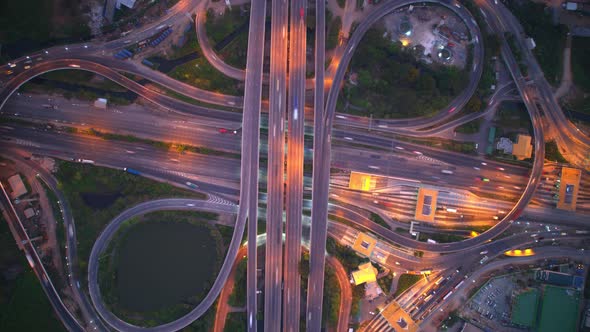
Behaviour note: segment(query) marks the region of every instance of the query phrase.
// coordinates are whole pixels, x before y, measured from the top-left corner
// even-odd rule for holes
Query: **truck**
[[[199,187],[197,185],[190,182],[186,182],[186,185],[191,188],[196,189]]]
[[[453,294],[453,291],[450,291],[450,292],[446,294],[443,298],[443,302],[444,301]]]
[[[441,173],[446,174],[453,174],[453,171],[449,170],[441,170]]]
[[[153,69],[155,68],[154,62],[153,64],[151,61],[150,61],[146,59],[144,59],[143,61],[142,59],[142,64],[143,64]]]
[[[124,168],[124,172],[125,170],[126,172],[134,175],[138,175],[138,176],[142,174],[137,170],[130,168]]]
[[[562,5],[563,8],[568,11],[578,11],[583,9],[583,4],[575,2],[571,2],[567,1],[569,2],[564,2]]]
[[[85,164],[93,164],[96,163],[92,160],[87,159],[83,159],[79,158],[81,159],[77,159],[77,162]]]
[[[27,253],[26,252],[26,257],[29,264],[31,268],[34,268],[35,266],[35,264],[31,256]]]

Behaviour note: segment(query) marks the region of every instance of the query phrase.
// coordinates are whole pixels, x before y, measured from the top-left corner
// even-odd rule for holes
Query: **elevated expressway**
[[[301,257],[303,190],[304,142],[304,124],[306,65],[306,34],[307,0],[290,0],[289,27],[289,55],[288,68],[289,72],[288,116],[287,122],[288,128],[286,171],[286,204],[285,209],[286,215],[284,261],[283,322],[283,332],[295,332],[300,330],[301,277],[299,272]]]
[[[285,139],[285,128],[287,85],[287,65],[288,43],[287,35],[288,23],[288,3],[281,0],[272,0],[270,43],[271,54],[270,59],[270,66],[268,132],[267,200],[266,223],[265,280],[264,303],[264,331],[281,331],[283,268],[283,227],[284,193]],[[196,22],[198,31],[200,22]]]
[[[323,170],[329,172],[330,136],[329,130],[332,127],[336,100],[338,89],[355,47],[359,42],[363,35],[373,22],[395,9],[413,3],[412,1],[394,1],[377,8],[379,12],[372,12],[366,21],[359,26],[353,35],[347,47],[347,51],[338,68],[335,83],[330,91],[326,108],[326,112],[322,117],[322,123],[316,122],[316,126],[324,126],[325,130],[315,137],[322,144],[317,144],[318,148],[314,150],[316,165],[323,165],[328,167],[314,167],[314,169]],[[538,142],[542,140],[542,132],[539,124],[537,111],[529,109],[534,126],[536,159],[531,178],[523,195],[513,210],[497,225],[489,231],[476,238],[452,244],[438,245],[426,244],[414,241],[409,243],[409,247],[437,252],[447,252],[460,250],[471,246],[475,246],[496,236],[508,227],[511,221],[517,217],[530,198],[538,180],[543,157],[544,145],[540,146]],[[314,212],[327,209],[327,192],[329,177],[323,172],[314,176]],[[6,99],[21,83],[10,89],[3,89],[2,94],[2,106]],[[315,227],[320,229],[319,239],[325,241],[325,235],[321,236],[322,222],[318,223],[313,222]],[[71,60],[64,60],[63,68],[69,67]],[[455,7],[442,3],[447,7],[456,11]],[[325,187],[325,191],[321,191],[319,187]],[[431,3],[439,3],[435,1],[425,1]],[[243,163],[242,172],[246,168]],[[242,181],[242,189],[244,189],[244,181]],[[34,66],[30,72],[38,67]],[[238,231],[237,226],[234,238]],[[321,196],[325,197],[324,203]],[[5,95],[5,91],[11,92]],[[325,205],[325,209],[320,208]],[[317,214],[314,219],[318,219]],[[238,221],[237,225],[242,224]]]
[[[258,206],[259,151],[261,101],[263,67],[265,32],[266,0],[252,0],[248,41],[243,117],[242,156],[242,166],[247,165],[247,173],[242,175],[242,181],[248,182],[248,186],[241,190],[247,190],[246,200],[240,198],[240,207],[247,206],[248,229],[248,238],[247,287],[247,301],[246,305],[247,321],[247,331],[257,331],[257,250],[256,245],[258,216],[257,218]]]
[[[347,51],[340,61],[333,83],[328,94],[325,113],[321,122],[313,124],[317,126],[322,126],[324,130],[317,130],[315,138],[321,143],[315,145],[314,154],[314,170],[319,169],[318,173],[314,172],[313,181],[312,225],[311,244],[313,248],[315,243],[325,243],[327,227],[328,193],[330,174],[331,129],[333,125],[337,98],[344,75],[352,58],[352,53],[362,38],[364,34],[376,21],[392,11],[416,2],[403,0],[386,2],[368,15],[365,21],[359,24],[349,40],[347,47]],[[407,240],[408,244],[398,243],[409,247],[432,252],[453,252],[479,245],[494,238],[504,232],[522,212],[532,197],[541,175],[543,166],[545,149],[543,131],[537,106],[526,104],[533,123],[535,156],[532,172],[524,192],[512,210],[497,224],[477,237],[458,242],[443,244],[422,243],[414,240]],[[308,293],[311,289],[320,290],[311,295],[313,298],[307,302],[316,304],[308,308],[307,319],[317,317],[315,326],[308,326],[308,331],[320,331],[323,288],[323,274],[314,280],[309,280]],[[442,5],[455,12],[464,12],[465,9],[453,2],[431,0],[422,2]],[[323,251],[312,250],[310,256],[316,256],[315,260],[322,262],[319,266],[310,265],[310,275],[315,268],[323,270]],[[508,46],[503,42],[503,49]],[[524,82],[517,80],[517,85]]]

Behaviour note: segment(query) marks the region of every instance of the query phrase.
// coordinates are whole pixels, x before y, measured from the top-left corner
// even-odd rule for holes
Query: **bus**
[[[435,283],[435,285],[439,285],[442,281],[444,278],[444,276],[440,276]]]
[[[447,300],[449,296],[450,297],[452,295],[453,291],[450,291],[450,292],[446,294],[443,298],[443,301]]]

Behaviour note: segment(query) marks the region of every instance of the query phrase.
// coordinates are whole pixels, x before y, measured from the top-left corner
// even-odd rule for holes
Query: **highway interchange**
[[[478,252],[484,247],[498,255],[510,248],[522,246],[524,241],[533,242],[529,234],[517,234],[490,242],[513,226],[515,221],[535,207],[527,206],[533,198],[544,199],[537,189],[541,185],[544,162],[544,122],[558,127],[556,139],[560,148],[568,150],[573,165],[584,166],[590,142],[564,116],[531,53],[525,53],[531,74],[524,78],[506,42],[502,37],[502,56],[533,122],[535,159],[531,171],[488,161],[484,167],[478,157],[466,157],[390,138],[382,134],[392,133],[413,136],[427,136],[473,119],[473,115],[444,124],[453,114],[449,110],[462,108],[474,93],[482,71],[483,49],[480,28],[467,10],[455,1],[421,1],[447,7],[461,17],[470,30],[474,44],[474,59],[468,88],[434,117],[398,121],[372,120],[374,132],[366,133],[367,119],[336,114],[336,100],[355,48],[372,25],[388,13],[415,2],[401,0],[387,1],[369,13],[343,45],[336,50],[337,67],[328,86],[324,82],[324,29],[316,29],[314,98],[313,117],[306,116],[306,84],[305,61],[307,2],[272,0],[270,72],[268,78],[269,102],[262,102],[264,45],[266,1],[252,1],[244,98],[224,95],[195,88],[133,63],[114,60],[111,52],[125,45],[124,41],[51,48],[35,57],[35,66],[4,79],[0,96],[2,112],[16,108],[18,115],[39,122],[65,125],[111,129],[116,126],[116,114],[85,114],[66,104],[51,115],[19,95],[12,96],[23,83],[45,72],[62,69],[91,71],[111,79],[157,105],[165,115],[138,113],[124,119],[121,128],[137,135],[207,147],[240,154],[242,163],[231,157],[195,155],[178,157],[165,152],[137,150],[135,144],[116,144],[125,157],[110,155],[114,144],[52,130],[48,131],[17,125],[2,129],[3,146],[66,159],[89,155],[105,166],[126,167],[134,158],[147,174],[170,170],[159,176],[180,183],[189,177],[205,192],[239,202],[233,239],[218,277],[205,299],[187,315],[173,322],[150,329],[128,324],[105,309],[96,282],[96,257],[116,228],[128,215],[120,215],[101,234],[92,252],[89,269],[89,292],[94,310],[86,300],[85,311],[88,325],[106,331],[101,319],[118,331],[176,331],[196,320],[210,307],[220,293],[236,255],[247,220],[249,243],[256,243],[259,203],[266,202],[267,230],[264,301],[264,330],[300,330],[300,284],[299,265],[301,249],[303,210],[309,209],[304,198],[305,188],[311,188],[310,271],[305,318],[307,331],[319,331],[321,326],[326,237],[343,231],[341,227],[328,222],[328,214],[338,214],[396,244],[407,248],[435,253],[453,253],[433,259],[400,258],[401,252],[387,256],[411,271],[428,266],[444,269],[474,265],[459,259],[467,252]],[[420,163],[413,150],[470,175],[452,182],[457,189],[473,186],[476,174],[492,174],[499,179],[504,172],[512,177],[496,182],[508,188],[507,195],[518,199],[488,231],[463,241],[444,244],[420,242],[381,227],[345,208],[346,197],[338,204],[328,203],[338,193],[371,209],[371,198],[349,193],[335,185],[330,173],[331,166],[441,185],[445,183],[433,177],[440,174],[441,164],[430,164],[424,170],[391,168],[391,163]],[[521,46],[525,43],[518,24],[504,6],[490,1],[477,1],[487,22],[494,31],[514,31]],[[256,246],[248,246],[248,280],[247,325],[249,332],[257,329],[258,296]],[[203,107],[182,102],[130,80],[119,72],[133,73],[176,92],[213,106]],[[197,9],[197,1],[180,1],[159,24],[180,19],[183,12]],[[241,150],[237,152],[238,136],[208,134],[229,123],[241,128]],[[139,211],[186,207],[186,200],[169,203],[151,202],[141,206]],[[351,141],[390,152],[390,156],[371,159],[371,150],[344,144]],[[59,316],[71,330],[80,330],[80,324],[66,311]],[[305,152],[313,153],[313,174],[304,174]],[[582,227],[584,215],[572,215],[565,227]],[[512,85],[498,90],[496,104],[501,98],[512,99]],[[322,16],[325,2],[316,3],[316,27],[323,26]],[[306,124],[313,127],[313,147],[305,146]],[[215,105],[243,108],[243,114],[215,110]],[[92,152],[84,152],[76,141],[91,140]],[[140,38],[149,32],[149,27],[124,39]],[[285,245],[282,249],[283,211],[286,215]],[[269,165],[259,165],[260,155],[267,152]],[[213,210],[236,210],[233,206],[217,204]],[[75,248],[69,247],[69,260],[76,261]],[[267,136],[261,138],[261,126],[266,120]],[[267,184],[267,193],[263,196],[258,186]],[[44,181],[51,184],[51,175],[43,174]],[[553,232],[538,233],[552,239]],[[48,295],[51,300],[59,299],[58,294]],[[197,206],[205,208],[213,203],[201,203]],[[289,134],[285,153],[285,132]],[[41,280],[47,276],[36,271]],[[398,265],[387,260],[384,265]],[[540,219],[547,211],[536,214]],[[437,129],[424,129],[439,124]],[[324,88],[329,89],[325,101]],[[198,125],[189,124],[192,118]]]

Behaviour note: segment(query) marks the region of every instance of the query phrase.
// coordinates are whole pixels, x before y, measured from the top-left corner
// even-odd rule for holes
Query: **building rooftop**
[[[528,135],[518,134],[516,143],[512,147],[512,154],[519,160],[528,159],[526,158],[531,158],[532,154],[532,149],[533,147],[531,143],[532,138]]]
[[[31,208],[27,208],[29,209],[25,209],[24,212],[25,217],[28,219],[34,216],[35,215],[35,211]]]
[[[24,184],[20,175],[21,174],[16,174],[8,178],[8,182],[12,190],[12,196],[13,198],[17,198],[25,194],[28,192]]]
[[[352,272],[352,277],[355,285],[359,285],[365,283],[370,283],[376,281],[376,277],[378,273],[377,269],[373,266],[371,262],[367,262],[367,263],[359,265],[358,270]]]
[[[505,137],[500,137],[499,141],[497,143],[496,147],[498,150],[502,150],[504,153],[508,154],[512,154],[513,148],[513,144],[511,140]]]
[[[136,1],[137,0],[117,0],[116,3],[116,8],[119,9],[120,9],[120,6],[123,5],[128,8],[131,9],[133,8]]]
[[[397,302],[393,301],[386,307],[384,309],[381,314],[387,321],[390,326],[396,331],[405,331],[414,332],[418,330],[418,326],[412,319],[409,314],[402,309]]]
[[[350,176],[349,185],[349,189],[365,191],[369,191],[375,188],[375,181],[370,174],[355,172],[351,172]]]
[[[577,198],[581,176],[581,171],[578,169],[563,167],[562,169],[560,181],[559,198],[557,205],[557,208],[562,210],[575,211],[576,209]]]
[[[366,233],[360,232],[357,237],[353,245],[353,249],[359,254],[365,257],[371,257],[372,252],[377,242],[377,239]]]
[[[420,188],[415,212],[415,219],[419,221],[433,222],[435,214],[437,201],[438,191],[434,189],[424,188]]]

